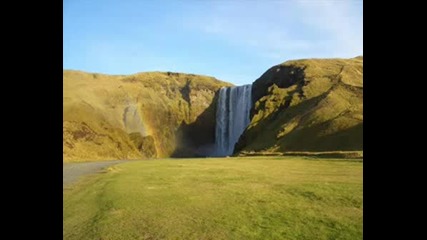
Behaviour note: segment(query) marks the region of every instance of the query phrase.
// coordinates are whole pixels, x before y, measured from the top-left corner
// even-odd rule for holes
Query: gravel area
[[[126,162],[125,160],[114,160],[112,161],[91,162],[79,163],[63,163],[63,188],[67,187],[66,186],[75,182],[81,177],[90,174],[96,173],[109,166],[121,163]]]

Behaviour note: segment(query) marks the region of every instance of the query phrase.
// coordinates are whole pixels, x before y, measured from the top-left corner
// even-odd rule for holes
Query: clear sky
[[[251,83],[272,66],[291,59],[336,57],[345,58],[363,55],[363,0],[210,0],[177,0],[173,1],[157,0],[63,0],[63,68],[77,70],[110,74],[129,74],[148,71],[171,71],[207,75],[239,85]]]

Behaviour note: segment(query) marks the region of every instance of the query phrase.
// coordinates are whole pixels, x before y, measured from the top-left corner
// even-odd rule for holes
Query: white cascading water
[[[217,104],[216,119],[215,142],[215,156],[227,156],[232,154],[234,150],[234,147],[241,135],[250,122],[250,116],[249,116],[252,103],[251,96],[252,85],[242,85],[244,86],[228,87],[224,87],[220,89],[218,102]]]

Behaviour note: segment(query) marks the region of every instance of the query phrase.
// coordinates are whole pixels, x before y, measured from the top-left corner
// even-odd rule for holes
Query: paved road
[[[105,168],[116,164],[126,162],[125,160],[114,160],[112,161],[93,162],[81,163],[63,163],[63,188],[64,188],[69,184],[76,182],[79,178],[85,175],[96,173]]]

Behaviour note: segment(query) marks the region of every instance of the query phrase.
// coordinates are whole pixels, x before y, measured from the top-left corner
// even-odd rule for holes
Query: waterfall
[[[251,96],[252,85],[242,85],[244,86],[228,87],[224,87],[220,89],[218,103],[217,102],[215,139],[215,156],[225,156],[233,154],[234,147],[241,135],[250,122],[249,115],[252,103]]]

